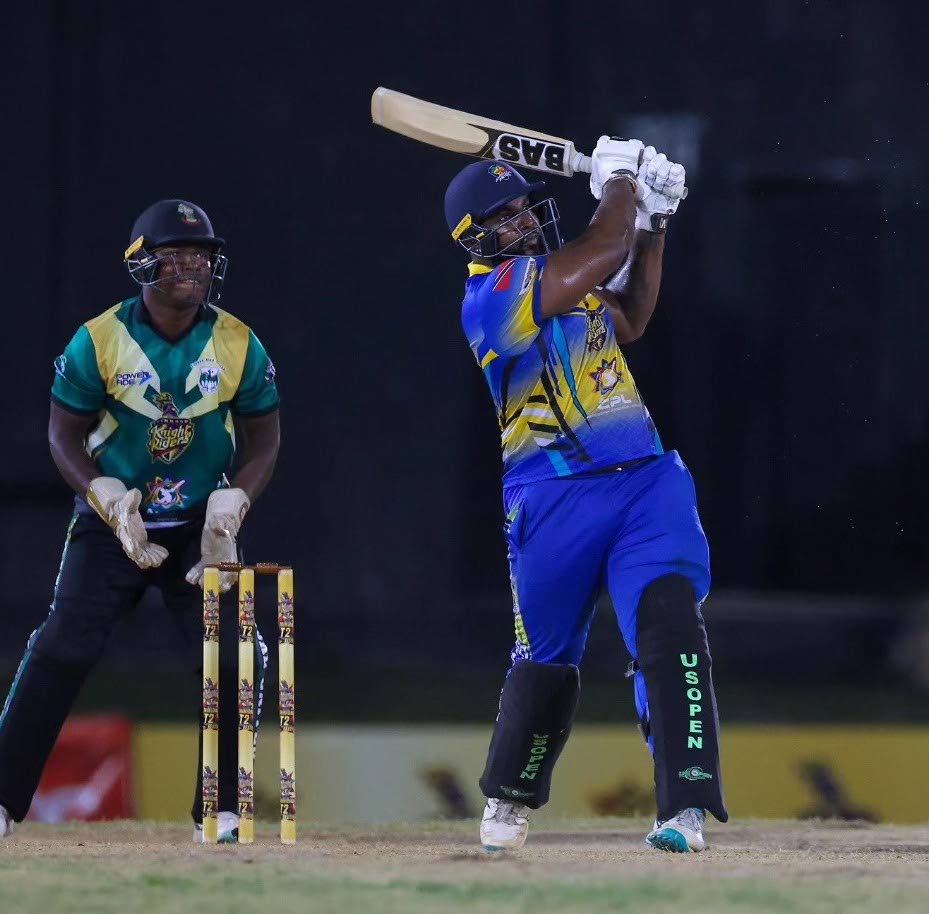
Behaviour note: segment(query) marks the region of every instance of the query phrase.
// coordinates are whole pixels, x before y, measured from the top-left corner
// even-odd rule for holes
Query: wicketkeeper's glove
[[[244,491],[238,488],[216,489],[208,499],[203,529],[201,536],[201,559],[187,572],[186,579],[191,585],[202,586],[204,568],[238,561],[236,538],[245,515],[250,507],[250,500]],[[223,594],[231,588],[236,579],[235,572],[220,572],[220,590]]]
[[[97,513],[113,530],[120,542],[126,555],[142,569],[154,568],[160,566],[169,553],[165,548],[149,541],[139,510],[142,495],[138,489],[127,490],[125,484],[117,478],[101,476],[92,480],[85,495],[85,499]]]

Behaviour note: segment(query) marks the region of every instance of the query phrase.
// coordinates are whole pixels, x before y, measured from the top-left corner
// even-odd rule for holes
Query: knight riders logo
[[[152,462],[159,460],[168,464],[172,462],[186,450],[194,436],[194,424],[192,419],[181,417],[170,393],[162,392],[155,397],[154,403],[162,412],[162,416],[150,424],[148,448],[152,456]]]

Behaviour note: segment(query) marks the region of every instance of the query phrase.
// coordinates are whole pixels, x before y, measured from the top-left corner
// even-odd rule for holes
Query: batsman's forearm
[[[643,333],[655,309],[660,288],[665,234],[638,230],[635,234],[632,251],[625,264],[602,284],[601,289],[612,294],[603,296],[604,302],[614,314],[614,324],[618,324],[620,318],[628,327],[627,340],[638,338]]]
[[[618,269],[628,254],[634,238],[635,202],[632,185],[625,179],[610,180],[604,187],[602,199],[587,229],[578,238],[550,256],[542,275],[542,312],[546,317],[572,309],[587,294],[593,292],[600,280]]]

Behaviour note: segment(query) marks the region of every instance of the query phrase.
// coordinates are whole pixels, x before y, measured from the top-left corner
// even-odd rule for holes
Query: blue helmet
[[[547,250],[559,247],[561,242],[558,233],[558,213],[554,201],[550,197],[540,202],[534,202],[534,195],[546,187],[544,181],[528,182],[523,175],[510,165],[501,161],[479,160],[466,166],[452,179],[446,191],[444,204],[446,221],[452,237],[470,253],[491,259],[506,256],[505,251],[498,248],[496,231],[485,228],[481,224],[484,219],[509,202],[524,196],[529,197],[532,204],[529,209],[543,211],[535,214]],[[554,237],[554,243],[546,234],[550,229]]]

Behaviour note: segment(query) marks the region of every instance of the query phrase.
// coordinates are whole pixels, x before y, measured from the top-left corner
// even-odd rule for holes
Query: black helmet
[[[224,239],[214,236],[212,225],[205,211],[194,203],[178,199],[158,201],[146,209],[135,221],[124,257],[130,274],[142,286],[156,286],[159,280],[159,265],[168,255],[159,255],[156,249],[171,245],[202,245],[212,250],[212,277],[205,304],[211,304],[220,298],[228,259],[220,252],[225,243]]]

